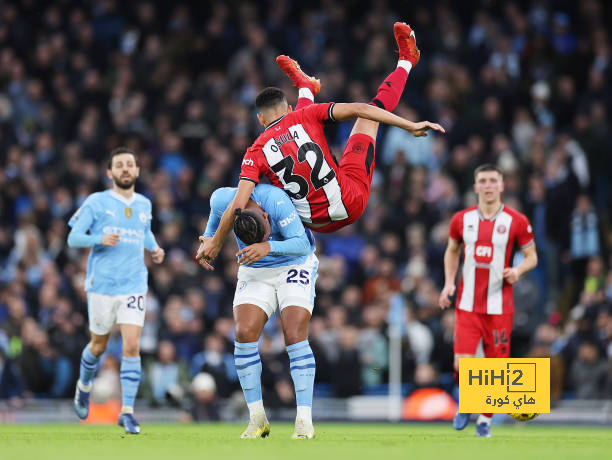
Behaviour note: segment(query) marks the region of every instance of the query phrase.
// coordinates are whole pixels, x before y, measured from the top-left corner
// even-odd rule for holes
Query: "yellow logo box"
[[[550,413],[550,359],[546,358],[525,359],[521,358],[459,358],[459,412],[466,413]]]

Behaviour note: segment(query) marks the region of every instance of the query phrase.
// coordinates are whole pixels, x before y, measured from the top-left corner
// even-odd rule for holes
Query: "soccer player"
[[[279,308],[286,348],[290,361],[290,369],[295,388],[297,411],[293,439],[309,439],[315,436],[311,413],[315,370],[315,360],[308,341],[308,326],[314,303],[318,261],[314,254],[315,244],[311,233],[304,228],[290,199],[285,192],[274,186],[263,184],[254,188],[245,208],[236,210],[233,227],[237,242],[240,249],[237,255],[240,266],[234,300],[235,338],[235,364],[250,414],[250,422],[240,438],[256,438],[265,437],[271,432],[262,401],[261,378],[262,367],[258,347],[258,340],[269,317]],[[237,188],[222,188],[215,191],[210,199],[211,211],[205,233],[200,239],[203,243],[214,234],[224,213],[236,194]]]
[[[244,207],[261,176],[267,176],[273,185],[284,189],[292,200],[302,222],[313,231],[329,233],[352,223],[360,217],[368,202],[375,161],[375,142],[379,123],[385,123],[406,129],[416,136],[426,136],[429,129],[445,132],[441,126],[428,122],[414,123],[389,113],[397,106],[410,71],[417,63],[420,57],[413,30],[406,23],[394,23],[394,33],[399,49],[399,61],[397,67],[380,86],[376,96],[369,104],[351,103],[336,103],[314,104],[313,100],[320,88],[319,81],[306,75],[296,62],[285,56],[278,56],[277,63],[299,89],[298,110],[292,111],[282,91],[276,88],[265,88],[257,97],[255,103],[260,124],[266,127],[264,131],[247,151],[243,160],[237,194],[222,218],[214,238],[210,239],[197,256],[198,260],[213,260],[231,229],[234,209]],[[323,132],[324,125],[330,122],[356,119],[339,165],[331,153]],[[211,264],[202,264],[207,269],[212,270]]]
[[[464,249],[463,275],[458,288],[455,315],[454,353],[455,381],[459,383],[459,358],[475,357],[478,344],[482,338],[485,358],[509,358],[514,306],[512,285],[538,264],[532,229],[526,216],[503,204],[501,198],[504,187],[502,171],[494,165],[486,164],[476,168],[474,189],[478,197],[478,204],[455,214],[451,219],[448,244],[444,257],[445,283],[439,299],[439,305],[443,310],[451,305],[450,297],[455,293],[455,280],[458,269],[462,244]],[[476,436],[490,437],[491,414],[480,414],[477,421]],[[461,430],[465,428],[471,415],[467,413],[457,413],[454,419],[454,429]],[[515,267],[510,266],[515,245],[519,246],[524,255],[523,261]]]
[[[165,255],[164,250],[159,247],[151,230],[152,208],[151,202],[144,196],[134,192],[134,184],[140,173],[135,152],[128,148],[120,147],[111,151],[106,176],[113,181],[112,189],[91,194],[70,219],[69,224],[72,228],[67,240],[70,247],[90,247],[85,288],[88,298],[88,311],[91,340],[82,353],[79,379],[77,383],[74,404],[77,416],[82,419],[87,418],[89,410],[89,397],[100,356],[106,349],[111,329],[115,323],[119,324],[123,345],[121,367],[122,408],[118,423],[124,427],[126,433],[139,434],[140,427],[133,415],[134,404],[141,376],[141,362],[139,354],[139,339],[144,322],[148,272],[144,260],[144,249],[150,250],[153,262],[162,263]]]

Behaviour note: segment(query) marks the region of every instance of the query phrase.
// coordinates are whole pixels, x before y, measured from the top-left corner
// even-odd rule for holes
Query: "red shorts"
[[[482,337],[485,357],[490,358],[507,358],[510,354],[510,340],[513,324],[513,313],[494,315],[470,312],[456,308],[455,313],[454,350],[454,354],[476,354],[477,346]]]
[[[375,141],[366,134],[359,133],[350,136],[339,164],[338,180],[342,194],[342,200],[348,214],[348,218],[338,221],[334,221],[320,227],[309,227],[314,231],[324,233],[331,233],[356,221],[363,213],[368,203],[375,164]]]

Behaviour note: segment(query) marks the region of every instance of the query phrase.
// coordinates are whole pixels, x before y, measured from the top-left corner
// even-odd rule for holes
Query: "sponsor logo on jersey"
[[[254,164],[253,160],[249,158],[244,158],[242,162],[242,165],[250,166],[254,166]]]
[[[294,210],[288,217],[287,217],[279,221],[279,225],[282,227],[285,227],[295,220],[297,217],[297,216]]]
[[[114,218],[115,216],[115,212],[110,210],[106,210],[105,212],[110,215]]]
[[[491,243],[478,243],[475,248],[474,257],[477,263],[484,264],[488,264],[492,261],[493,255],[493,247]]]

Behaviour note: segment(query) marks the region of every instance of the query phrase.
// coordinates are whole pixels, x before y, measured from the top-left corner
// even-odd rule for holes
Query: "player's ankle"
[[[312,407],[308,406],[297,406],[296,417],[296,419],[301,419],[311,424],[312,424]]]
[[[261,414],[265,415],[265,411],[264,407],[263,402],[262,400],[258,400],[247,404],[249,411],[250,418],[254,418],[253,417]]]
[[[397,67],[400,67],[407,71],[406,72],[410,73],[411,69],[412,69],[414,64],[409,60],[406,60],[402,59],[398,61]]]
[[[491,423],[492,417],[488,417],[482,414],[480,414],[477,420],[476,424],[487,423],[485,424],[490,425]]]
[[[86,385],[82,383],[80,379],[79,379],[77,383],[79,389],[84,392],[90,392],[92,388],[92,384],[90,381],[90,383]]]
[[[122,406],[121,411],[122,414],[132,414],[133,416],[134,410],[132,406]]]

